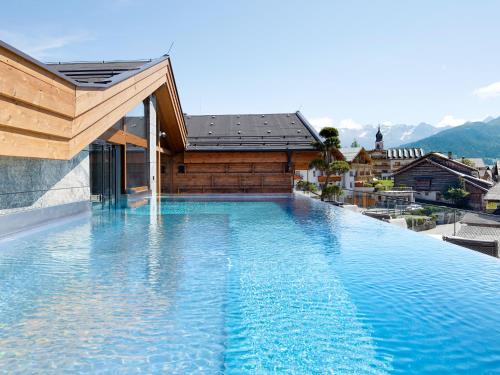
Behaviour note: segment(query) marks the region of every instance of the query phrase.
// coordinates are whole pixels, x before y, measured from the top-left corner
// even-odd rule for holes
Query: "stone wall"
[[[89,153],[87,149],[82,151],[69,161],[7,157],[0,156],[0,215],[10,214],[22,211],[51,207],[70,203],[83,202],[88,202],[90,198],[89,179]]]

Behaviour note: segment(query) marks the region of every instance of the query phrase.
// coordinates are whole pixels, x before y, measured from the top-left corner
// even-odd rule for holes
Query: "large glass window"
[[[126,178],[127,184],[127,189],[139,187],[148,186],[148,175],[149,167],[147,157],[147,149],[137,146],[131,144],[127,144],[126,149],[126,168],[127,174]]]
[[[125,130],[126,132],[137,136],[143,138],[147,138],[147,134],[145,116],[145,107],[143,102],[142,102],[132,110],[133,111],[128,112],[124,119]]]

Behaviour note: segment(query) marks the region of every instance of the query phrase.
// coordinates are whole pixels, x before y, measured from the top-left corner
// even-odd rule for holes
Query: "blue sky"
[[[137,1],[127,0],[75,1],[16,1],[2,3],[1,39],[44,61],[107,60],[158,57],[165,53],[173,41],[172,60],[184,111],[192,114],[209,113],[245,113],[301,111],[317,124],[355,127],[359,124],[386,122],[405,123],[457,124],[464,121],[500,115],[500,1],[341,1],[188,1]]]

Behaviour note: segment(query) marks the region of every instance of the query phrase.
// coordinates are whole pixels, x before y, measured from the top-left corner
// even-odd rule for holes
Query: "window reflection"
[[[145,107],[143,102],[142,102],[137,106],[124,117],[124,126],[126,132],[137,136],[142,138],[146,138],[147,136],[145,117]]]
[[[147,161],[147,149],[137,146],[131,144],[127,144],[126,151],[127,179],[126,177],[127,185],[127,189],[129,189],[137,187],[148,186],[148,175],[149,167]]]

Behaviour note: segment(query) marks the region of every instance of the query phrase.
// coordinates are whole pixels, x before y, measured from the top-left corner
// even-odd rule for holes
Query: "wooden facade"
[[[162,125],[171,136],[172,146],[176,151],[182,151],[186,145],[187,134],[169,59],[164,57],[131,75],[124,75],[118,80],[100,85],[83,84],[71,79],[5,44],[0,43],[0,155],[69,160],[75,155],[103,133],[139,103],[153,93],[157,96],[160,109],[159,113]]]
[[[318,155],[315,151],[295,151],[291,152],[277,151],[258,151],[236,152],[232,151],[222,152],[189,151],[170,157],[162,157],[161,179],[162,193],[169,193],[274,193],[291,193],[293,188],[293,178],[295,169],[302,168]]]
[[[491,184],[479,178],[475,169],[447,158],[443,155],[435,153],[430,153],[402,168],[394,173],[394,180],[395,186],[401,186],[410,187],[416,191],[416,198],[432,201],[445,201],[443,195],[449,188],[458,184],[460,180],[464,181],[466,189],[469,193],[468,201],[470,206],[475,209],[483,209],[483,197],[491,186]]]

